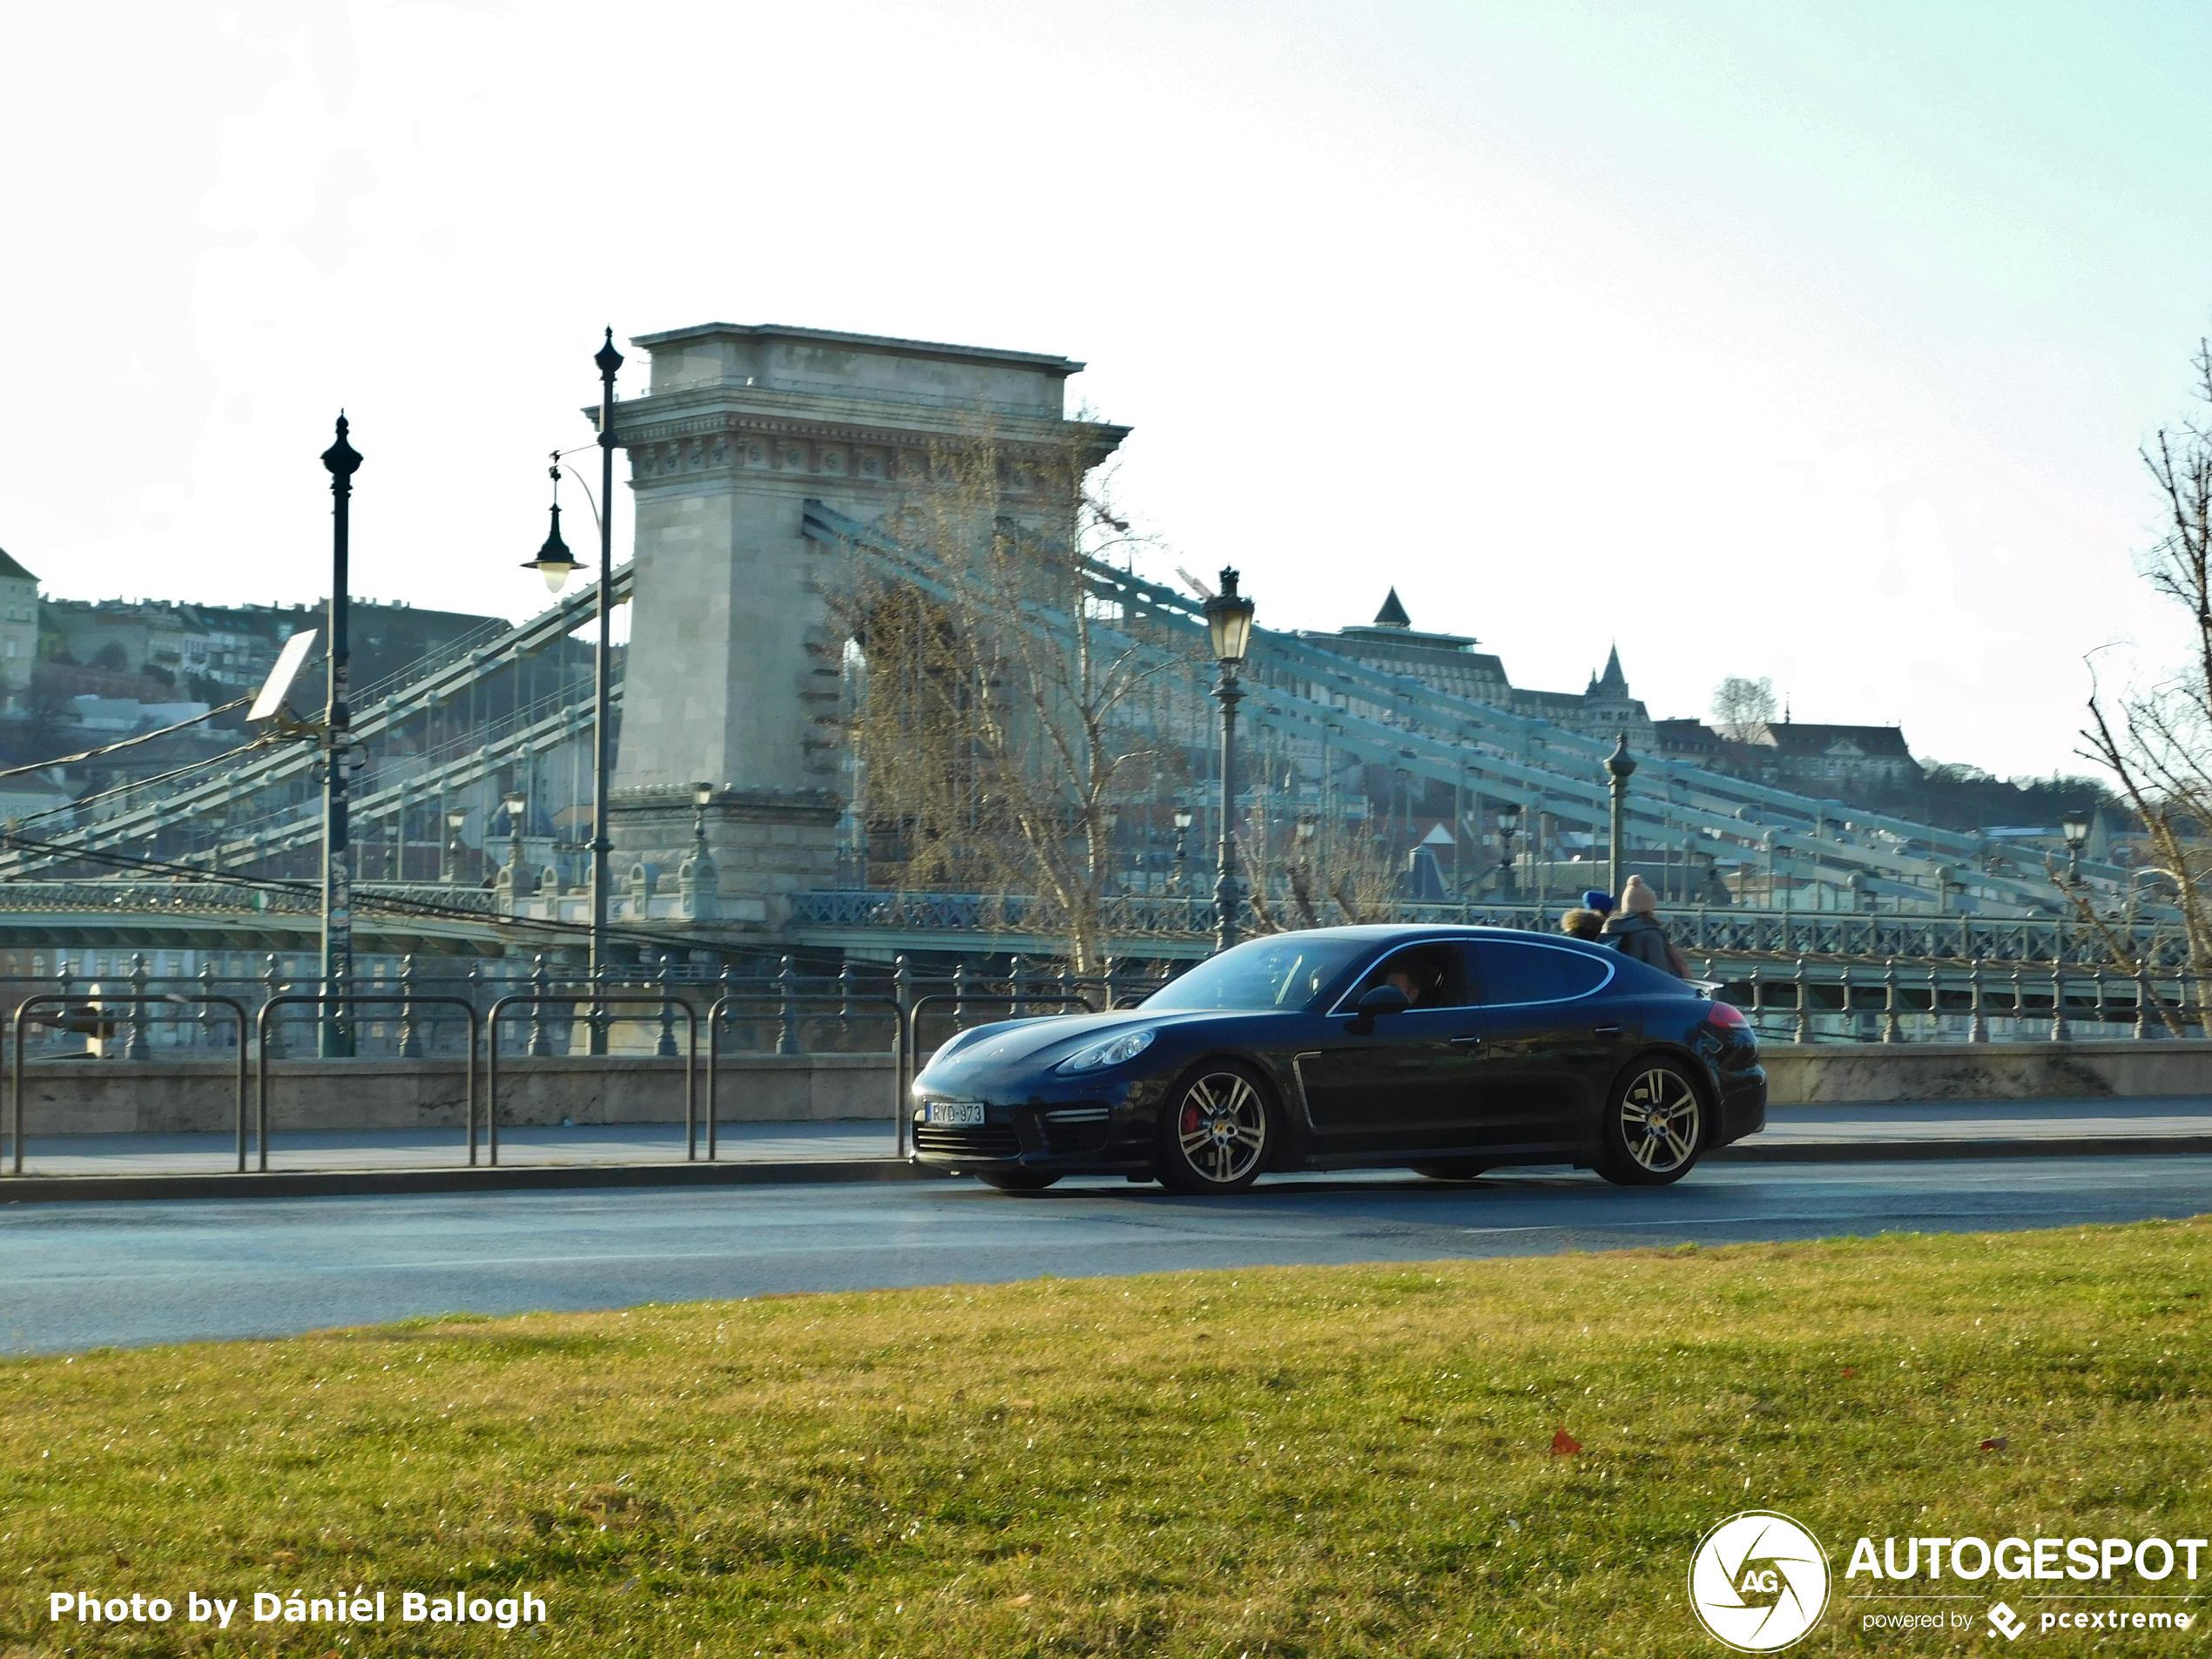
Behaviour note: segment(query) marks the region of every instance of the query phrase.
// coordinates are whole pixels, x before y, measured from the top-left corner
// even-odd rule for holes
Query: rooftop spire
[[[1393,586],[1390,590],[1383,604],[1374,618],[1374,626],[1410,630],[1411,626],[1410,617],[1402,604]]]

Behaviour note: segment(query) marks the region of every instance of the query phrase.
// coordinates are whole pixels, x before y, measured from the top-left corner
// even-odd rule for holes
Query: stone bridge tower
[[[639,861],[658,867],[662,890],[672,892],[692,844],[692,786],[713,784],[707,835],[718,876],[717,932],[772,935],[785,926],[786,894],[832,883],[844,782],[840,695],[844,637],[832,624],[824,594],[844,554],[801,535],[802,503],[811,498],[857,520],[874,522],[926,476],[928,448],[988,430],[1008,445],[1083,441],[1103,459],[1127,430],[1068,421],[1064,381],[1084,365],[1064,358],[776,326],[715,323],[636,337],[651,358],[649,394],[616,405],[616,435],[630,456],[636,508],[635,582],[612,812],[617,879]],[[1037,526],[1066,536],[1073,525]]]

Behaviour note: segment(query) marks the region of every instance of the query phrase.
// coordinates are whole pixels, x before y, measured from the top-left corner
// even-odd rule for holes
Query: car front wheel
[[[1662,1185],[1679,1180],[1693,1166],[1703,1144],[1703,1105],[1694,1082],[1676,1062],[1654,1059],[1633,1065],[1614,1090],[1604,1123],[1605,1155],[1598,1171],[1606,1180],[1622,1185]]]
[[[1272,1148],[1275,1121],[1262,1083],[1248,1069],[1231,1061],[1203,1064],[1179,1084],[1162,1109],[1158,1154],[1158,1178],[1171,1190],[1186,1194],[1228,1194],[1249,1189],[1264,1166]]]

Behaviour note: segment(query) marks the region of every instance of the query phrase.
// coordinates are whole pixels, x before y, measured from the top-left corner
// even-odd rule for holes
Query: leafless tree
[[[1309,815],[1292,824],[1273,821],[1263,808],[1250,813],[1238,837],[1239,854],[1247,879],[1251,931],[1263,933],[1343,924],[1396,921],[1405,889],[1401,870],[1383,838],[1365,822],[1325,824]]]
[[[1715,690],[1711,708],[1716,731],[1730,742],[1743,743],[1750,741],[1757,726],[1773,720],[1778,709],[1771,680],[1764,677],[1755,679],[1732,675],[1725,678]]]
[[[1076,973],[1096,972],[1105,954],[1114,826],[1120,813],[1182,778],[1197,665],[1191,631],[1101,600],[1096,573],[1123,550],[1129,529],[1093,472],[1099,454],[1082,429],[1055,445],[1008,437],[981,419],[968,433],[936,443],[882,529],[899,544],[926,556],[919,563],[857,566],[846,590],[833,597],[866,665],[851,718],[857,786],[873,850],[887,840],[902,886],[968,887],[1024,907],[1008,924],[1056,932]]]
[[[2113,694],[2093,684],[2083,754],[2108,771],[2141,826],[2160,872],[2170,883],[2195,972],[2212,968],[2212,914],[2207,914],[2207,877],[2212,874],[2212,417],[2202,411],[2159,433],[2141,455],[2160,498],[2164,533],[2138,563],[2142,574],[2156,590],[2187,610],[2193,631],[2191,662],[2147,688]],[[2212,409],[2212,342],[2201,341],[2193,361],[2197,400]],[[2141,973],[2134,941],[2107,924],[2100,928],[2124,967]],[[2085,894],[2073,894],[2077,911],[2093,923],[2100,921]]]

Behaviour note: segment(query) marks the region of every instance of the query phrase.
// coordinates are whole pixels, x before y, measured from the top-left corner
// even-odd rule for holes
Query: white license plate
[[[932,1101],[927,1103],[927,1120],[930,1124],[949,1127],[979,1126],[984,1124],[986,1109],[983,1103],[975,1102]]]

